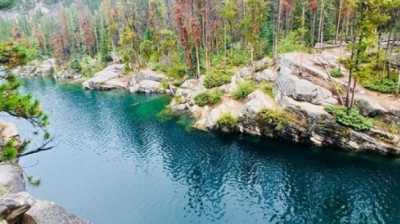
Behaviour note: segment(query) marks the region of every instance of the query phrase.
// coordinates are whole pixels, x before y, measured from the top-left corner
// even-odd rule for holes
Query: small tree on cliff
[[[397,0],[388,1],[380,0],[353,0],[354,8],[356,8],[356,15],[354,26],[355,32],[352,43],[350,45],[351,55],[346,64],[349,70],[349,75],[347,84],[346,99],[346,106],[349,111],[353,107],[356,87],[357,89],[357,77],[360,70],[360,65],[368,56],[368,49],[374,49],[378,42],[378,27],[387,21],[390,17],[385,13],[387,8],[392,6],[394,1],[399,1]]]

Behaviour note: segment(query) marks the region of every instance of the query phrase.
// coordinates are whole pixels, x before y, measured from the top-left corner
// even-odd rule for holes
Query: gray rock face
[[[307,80],[301,79],[294,75],[288,74],[282,68],[276,81],[276,85],[275,92],[280,96],[287,96],[292,98],[298,101],[303,101],[318,105],[337,104],[337,100],[335,99],[330,91],[319,86],[314,84]]]
[[[162,87],[162,82],[166,80],[166,77],[163,75],[155,72],[149,69],[147,69],[139,72],[133,75],[133,76],[129,83],[129,88],[130,92],[152,93],[162,93],[163,91],[161,87]]]
[[[25,183],[23,177],[23,173],[22,169],[18,164],[12,163],[8,163],[2,162],[4,163],[0,163],[0,191],[1,195],[3,195],[9,193],[15,193],[20,192],[25,190]]]
[[[89,222],[69,213],[68,211],[52,202],[44,201],[37,200],[25,214],[23,218],[23,224],[89,224]]]
[[[107,67],[103,70],[95,74],[93,78],[87,80],[82,84],[84,88],[91,89],[104,89],[104,86],[109,86],[107,82],[122,76],[123,65],[121,64],[114,64]]]
[[[378,102],[375,102],[374,100],[367,98],[369,97],[358,95],[356,95],[355,102],[356,104],[359,108],[361,112],[364,116],[373,116],[382,115],[388,112],[387,111],[387,110],[381,106]]]
[[[277,73],[272,69],[266,69],[259,72],[256,72],[254,75],[254,80],[258,82],[266,81],[270,81],[271,82],[275,81],[277,77]]]
[[[37,200],[30,195],[29,193],[25,192],[16,193],[10,194],[0,198],[0,218],[5,219],[8,223],[29,224],[89,224],[89,222],[69,213],[68,211],[52,202]]]

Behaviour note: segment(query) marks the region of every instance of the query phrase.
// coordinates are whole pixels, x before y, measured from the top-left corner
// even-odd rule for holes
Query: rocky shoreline
[[[343,48],[334,48],[313,53],[291,53],[280,55],[278,59],[274,61],[268,58],[257,61],[251,66],[236,69],[229,83],[213,88],[223,93],[221,102],[214,105],[197,106],[194,98],[207,90],[204,85],[204,75],[197,79],[186,79],[180,86],[175,85],[173,80],[161,73],[147,69],[127,75],[123,73],[123,64],[112,64],[85,81],[79,74],[68,71],[56,71],[55,59],[52,59],[18,68],[12,72],[24,77],[52,75],[56,79],[68,80],[74,82],[80,82],[84,88],[102,90],[122,89],[137,93],[147,93],[168,94],[173,96],[173,100],[168,107],[169,111],[177,115],[188,114],[195,119],[194,127],[205,130],[216,130],[249,134],[272,138],[282,139],[293,142],[319,146],[326,146],[359,152],[372,152],[387,155],[400,155],[400,99],[394,95],[380,94],[358,87],[355,102],[362,114],[373,119],[379,119],[381,126],[376,125],[368,131],[358,131],[340,124],[336,121],[335,116],[327,112],[326,107],[330,105],[337,105],[343,100],[339,90],[346,86],[347,74],[346,69],[340,63],[340,58],[348,54]],[[271,93],[267,92],[258,87],[244,99],[237,100],[232,97],[232,93],[242,82],[250,81],[258,84],[263,83],[271,86]],[[275,117],[265,120],[260,119],[261,113],[270,111],[284,118],[285,122],[279,122]],[[226,126],[218,122],[221,117],[228,114],[235,119],[235,124]],[[336,79],[330,74],[330,70],[340,68],[345,76]],[[388,129],[389,125],[394,128]]]

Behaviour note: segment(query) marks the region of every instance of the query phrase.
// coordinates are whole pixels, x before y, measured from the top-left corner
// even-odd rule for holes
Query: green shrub
[[[7,161],[12,160],[17,158],[18,154],[18,144],[16,140],[14,139],[12,139],[6,143],[2,148],[2,155],[1,153],[0,161]]]
[[[34,46],[30,46],[29,44],[14,42],[8,42],[4,43],[0,43],[0,64],[2,64],[6,66],[7,67],[11,68],[28,63],[28,62],[37,58],[38,56],[38,51],[36,47]]]
[[[212,105],[214,105],[220,102],[223,94],[220,90],[209,90],[198,95],[194,98],[195,104],[199,106]]]
[[[100,71],[104,68],[104,64],[99,60],[96,59],[89,56],[84,56],[81,60],[80,62],[81,72],[84,77],[91,77],[96,73]]]
[[[233,128],[237,125],[238,121],[238,118],[234,117],[231,113],[224,113],[219,117],[217,121],[217,125],[220,127]]]
[[[279,45],[278,48],[278,52],[281,53],[286,53],[296,51],[307,51],[307,47],[301,42],[301,33],[298,31],[292,31],[282,40],[281,40]]]
[[[334,68],[336,69],[332,69],[330,72],[330,75],[335,78],[339,78],[344,76],[340,68]]]
[[[249,81],[245,81],[241,83],[240,83],[233,92],[232,95],[233,98],[237,100],[238,100],[242,99],[246,97],[255,90],[255,85],[253,82]]]
[[[258,113],[258,121],[263,124],[270,126],[277,130],[280,130],[284,128],[288,123],[290,119],[289,115],[285,112],[280,110],[272,109],[265,109]]]
[[[76,58],[72,58],[69,63],[69,68],[70,68],[75,71],[77,72],[81,72],[81,68],[82,69],[80,64],[80,60],[79,59],[75,57]]]
[[[325,108],[326,111],[335,116],[337,122],[342,125],[349,127],[357,131],[365,131],[370,130],[373,126],[373,122],[372,120],[361,115],[358,109],[357,108],[353,108],[349,110],[345,107],[341,106],[329,106]]]
[[[363,86],[368,89],[371,90],[383,93],[395,93],[397,90],[398,84],[396,80],[385,78],[387,79],[380,80],[368,81],[362,82],[364,83]]]
[[[231,80],[232,72],[231,74],[230,70],[225,69],[213,68],[205,75],[204,82],[204,86],[209,89],[212,88],[221,86],[230,82]]]

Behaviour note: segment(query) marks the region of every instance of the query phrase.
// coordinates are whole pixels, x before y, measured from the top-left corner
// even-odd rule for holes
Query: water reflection
[[[174,122],[160,122],[156,116],[168,99],[151,96],[132,96],[119,92],[91,92],[72,85],[56,85],[48,80],[36,80],[27,82],[27,89],[40,98],[50,115],[51,131],[56,135],[58,143],[56,150],[24,159],[23,164],[31,164],[35,161],[40,161],[39,165],[26,169],[29,173],[43,178],[43,185],[38,188],[30,187],[30,191],[37,196],[57,201],[73,211],[98,223],[379,223],[400,223],[400,176],[396,162],[380,158],[364,159],[330,151],[310,150],[303,147],[264,141],[256,142],[196,131],[188,132]],[[20,123],[25,134],[28,127]]]

